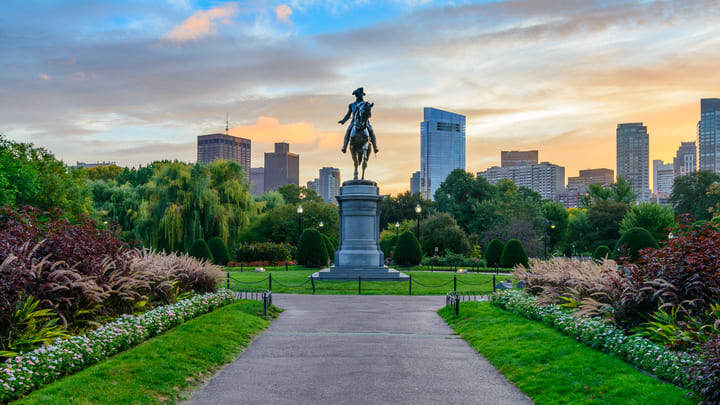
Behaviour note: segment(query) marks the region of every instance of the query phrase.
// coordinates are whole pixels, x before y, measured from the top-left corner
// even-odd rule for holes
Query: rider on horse
[[[362,104],[366,102],[362,99],[365,95],[363,88],[362,87],[355,90],[352,94],[356,97],[356,102],[349,104],[348,111],[344,118],[337,122],[342,125],[352,116],[352,120],[346,132],[343,145],[342,152],[346,153],[348,144],[354,124],[358,116],[359,110]],[[376,140],[374,132],[368,121],[367,125],[367,129],[369,133],[370,140],[376,155],[379,151],[376,145]]]

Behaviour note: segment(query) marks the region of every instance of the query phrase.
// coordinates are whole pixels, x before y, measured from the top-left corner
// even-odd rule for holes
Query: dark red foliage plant
[[[705,400],[704,404],[716,404],[720,403],[720,335],[713,335],[703,347],[703,360],[702,364],[691,369],[690,372],[696,384],[696,390]]]

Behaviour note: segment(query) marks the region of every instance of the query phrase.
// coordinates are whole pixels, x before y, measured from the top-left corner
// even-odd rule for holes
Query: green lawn
[[[246,272],[230,272],[230,289],[241,290],[254,289],[259,291],[268,289],[269,285],[268,275],[272,273],[272,291],[278,293],[312,294],[312,286],[307,277],[318,269],[310,270],[282,271],[272,271],[264,273]],[[453,290],[453,278],[456,274],[447,272],[408,272],[412,277],[412,295],[443,295]],[[371,295],[405,295],[409,293],[409,286],[407,281],[400,282],[394,281],[361,281],[361,293]],[[458,291],[470,291],[483,294],[491,293],[493,289],[492,275],[474,274],[457,274],[457,287]],[[316,294],[358,294],[358,281],[315,281]],[[504,281],[508,276],[500,276],[496,282]],[[226,285],[225,279],[222,286]]]
[[[477,303],[461,303],[460,314],[457,318],[449,308],[443,308],[439,312],[452,328],[474,348],[484,356],[517,387],[539,404],[691,404],[699,402],[684,398],[687,392],[671,384],[660,381],[632,367],[623,361],[586,346],[544,325],[493,306],[489,302]]]
[[[127,351],[70,376],[65,377],[19,400],[17,404],[146,404],[173,402],[190,387],[235,358],[239,352],[249,344],[253,337],[269,325],[269,321],[262,317],[262,301],[239,301],[184,323]],[[278,310],[273,308],[273,316]]]
[[[399,268],[397,269],[404,272],[409,271],[434,271],[453,271],[459,268],[466,268],[472,272],[491,273],[501,272],[499,273],[511,273],[512,269],[499,268],[499,269],[482,267],[473,269],[472,267],[462,266],[455,267],[445,266],[433,266],[432,268],[429,266],[413,266],[406,268]],[[246,266],[242,267],[242,271],[248,272],[252,272],[255,267],[263,267],[267,270],[272,271],[285,271],[286,269],[284,265],[282,266]],[[311,268],[299,265],[289,265],[287,269],[290,271],[298,271],[311,270]],[[226,267],[225,270],[230,271],[241,271],[241,267]]]

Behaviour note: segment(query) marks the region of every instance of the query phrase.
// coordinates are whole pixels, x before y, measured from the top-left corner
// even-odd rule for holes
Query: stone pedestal
[[[379,246],[379,231],[380,202],[383,197],[379,195],[379,190],[375,182],[367,180],[351,180],[343,183],[337,198],[339,204],[340,222],[340,237],[338,250],[335,254],[334,267],[314,273],[311,277],[322,279],[351,279],[356,280],[359,276],[364,280],[402,280],[408,278],[406,274],[387,268],[384,264],[384,256]]]

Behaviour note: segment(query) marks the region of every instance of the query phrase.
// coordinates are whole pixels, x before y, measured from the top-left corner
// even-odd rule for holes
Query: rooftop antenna
[[[229,135],[229,116],[227,112],[226,113],[226,125],[225,129],[226,135]]]

